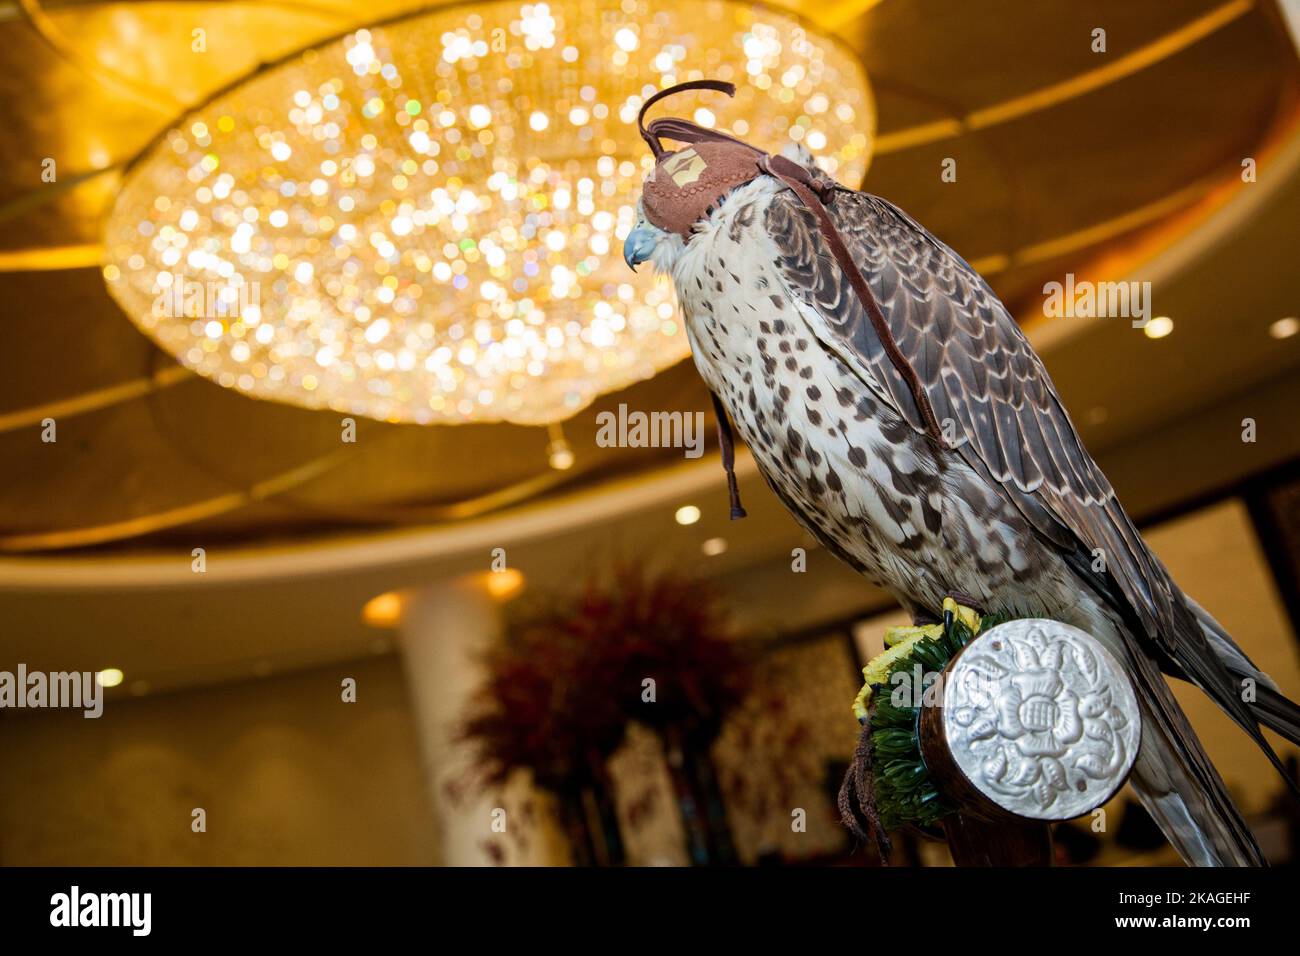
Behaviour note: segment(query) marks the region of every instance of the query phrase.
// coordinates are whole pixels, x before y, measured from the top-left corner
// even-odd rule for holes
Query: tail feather
[[[1110,577],[1096,575],[1076,554],[1071,564],[1099,597],[1105,609],[1087,630],[1125,656],[1143,709],[1143,743],[1130,781],[1156,822],[1190,865],[1266,865],[1263,854],[1160,671],[1197,685],[1259,745],[1285,778],[1285,770],[1260,729],[1261,716],[1243,699],[1238,682],[1244,669],[1275,693],[1276,689],[1205,611],[1185,596],[1152,555],[1151,559],[1162,573],[1175,617],[1166,625],[1176,637],[1156,645],[1167,652],[1153,656],[1150,641],[1138,638],[1146,628]]]
[[[1294,744],[1300,745],[1300,706],[1273,688],[1261,683],[1255,690],[1255,701],[1250,704],[1252,711],[1261,723]]]
[[[1193,599],[1183,591],[1182,596],[1184,602],[1192,612],[1216,654],[1227,669],[1235,675],[1253,677],[1277,691],[1276,683],[1257,667],[1216,619]]]
[[[1131,778],[1132,786],[1157,824],[1187,863],[1198,866],[1263,866],[1267,863],[1256,841],[1166,683],[1157,671],[1147,683],[1147,694],[1141,696],[1143,738]],[[1135,669],[1140,673],[1152,666],[1145,661]]]
[[[1212,648],[1226,669],[1235,677],[1255,681],[1253,700],[1247,695],[1246,702],[1253,716],[1261,723],[1294,744],[1300,746],[1300,706],[1281,693],[1274,681],[1254,664],[1219,623],[1197,603],[1184,595],[1184,599],[1195,615]]]

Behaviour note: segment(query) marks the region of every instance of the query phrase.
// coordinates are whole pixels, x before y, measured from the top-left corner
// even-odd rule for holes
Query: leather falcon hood
[[[747,146],[722,142],[702,142],[693,146],[663,154],[643,186],[643,207],[647,220],[661,229],[688,238],[695,223],[705,218],[726,194],[760,175],[756,154]]]
[[[688,121],[671,117],[658,119],[645,126],[644,115],[651,106],[666,96],[694,89],[708,89],[734,95],[734,85],[720,81],[700,80],[680,84],[660,91],[645,101],[638,116],[638,129],[656,157],[656,166],[643,185],[643,208],[647,219],[657,227],[688,239],[695,223],[705,218],[723,197],[735,188],[752,180],[762,173],[759,162],[765,153],[725,134],[706,129]],[[688,143],[687,147],[674,151],[667,151],[659,140],[661,136]]]

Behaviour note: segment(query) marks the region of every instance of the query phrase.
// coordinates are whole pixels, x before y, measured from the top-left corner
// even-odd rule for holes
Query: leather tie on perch
[[[868,683],[854,708],[864,724],[863,744],[841,794],[841,808],[851,828],[860,833],[865,822],[884,853],[889,848],[879,831],[895,826],[941,827],[957,865],[1050,865],[1051,859],[1050,823],[1086,815],[1109,800],[1125,782],[1139,749],[1141,724],[1136,695],[1119,662],[1095,638],[1078,628],[1046,619],[1019,619],[980,628],[995,621],[947,600],[943,625],[893,629],[885,640],[893,645],[864,670]]]

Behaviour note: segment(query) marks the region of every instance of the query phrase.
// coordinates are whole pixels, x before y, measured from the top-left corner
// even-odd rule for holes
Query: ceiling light
[[[1274,322],[1269,328],[1269,333],[1271,337],[1281,340],[1293,336],[1300,331],[1300,318],[1292,317],[1285,317]]]
[[[405,601],[403,592],[397,591],[391,591],[376,596],[368,601],[363,608],[362,619],[369,626],[381,628],[396,628],[400,625]]]
[[[1173,330],[1174,324],[1171,318],[1164,316],[1158,316],[1150,320],[1143,328],[1144,334],[1151,339],[1159,339],[1168,336]]]
[[[112,295],[139,328],[189,369],[253,397],[395,421],[426,423],[490,421],[542,424],[569,418],[602,394],[625,387],[683,359],[689,352],[669,282],[627,272],[617,248],[634,224],[641,180],[653,160],[635,128],[636,109],[655,90],[702,75],[738,83],[735,100],[702,91],[674,103],[682,116],[707,107],[757,145],[776,150],[792,138],[828,144],[820,157],[827,172],[856,188],[867,167],[876,114],[865,75],[852,50],[791,16],[747,2],[679,0],[552,0],[538,4],[457,3],[351,33],[262,69],[181,118],[130,165],[106,224],[104,276]]]
[[[726,551],[728,546],[726,540],[720,537],[714,537],[704,541],[701,546],[702,552],[707,556],[717,556],[722,554]]]
[[[508,600],[521,592],[524,586],[524,575],[518,569],[507,568],[499,571],[490,571],[484,573],[484,581],[487,591],[495,600],[502,601]]]
[[[97,685],[104,688],[110,688],[118,686],[123,682],[124,676],[123,672],[119,669],[115,668],[107,668],[96,673],[95,680]]]
[[[547,449],[548,461],[551,468],[562,471],[571,468],[575,462],[575,456],[563,433],[562,426],[558,423],[553,423],[548,426],[548,431],[550,438]]]
[[[548,460],[550,467],[556,470],[567,470],[572,467],[575,461],[575,457],[564,438],[551,443],[548,447]]]
[[[700,509],[696,506],[692,505],[687,505],[679,508],[675,514],[675,519],[678,524],[685,526],[694,524],[700,519],[701,515]]]

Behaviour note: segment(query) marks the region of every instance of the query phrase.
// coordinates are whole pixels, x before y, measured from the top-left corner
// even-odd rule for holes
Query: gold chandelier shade
[[[489,420],[541,425],[570,417],[602,394],[625,387],[682,359],[688,350],[669,282],[627,272],[620,254],[650,157],[634,126],[637,108],[656,88],[705,76],[737,82],[737,97],[686,93],[672,110],[712,126],[715,112],[733,132],[771,150],[794,138],[807,144],[836,178],[856,186],[867,167],[876,114],[865,75],[851,52],[786,14],[730,0],[558,0],[548,3],[489,2],[435,9],[349,34],[260,71],[186,115],[132,164],[107,221],[105,278],[111,293],[135,324],[187,368],[251,396],[398,422],[449,423]]]

